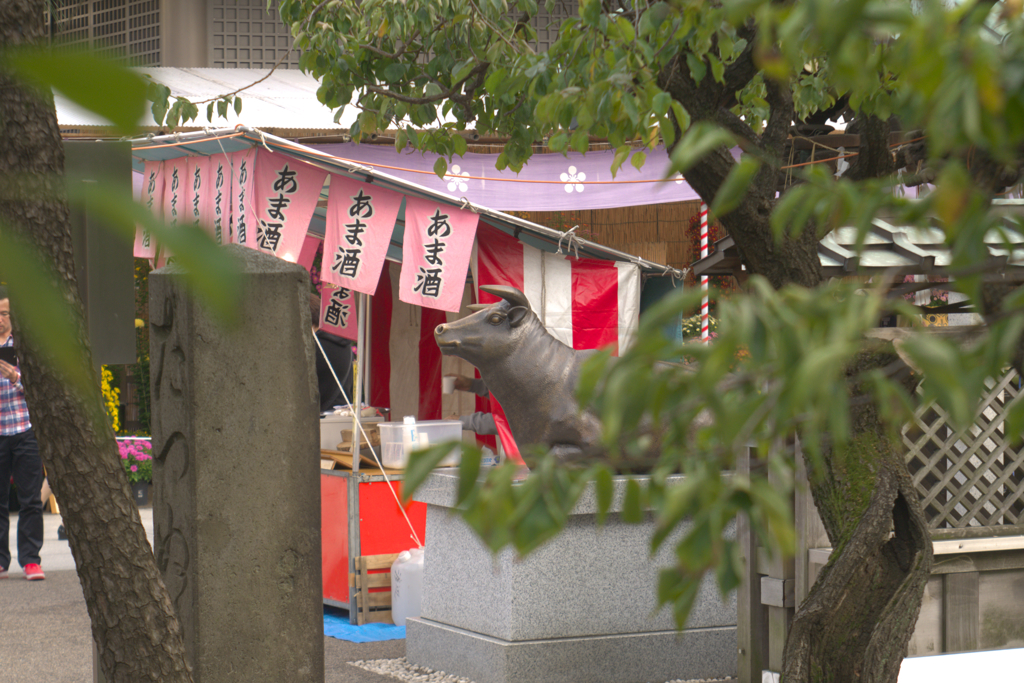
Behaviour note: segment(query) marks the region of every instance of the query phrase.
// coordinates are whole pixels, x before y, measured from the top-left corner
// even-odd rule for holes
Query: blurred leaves
[[[237,266],[203,229],[197,226],[168,226],[143,205],[134,201],[130,195],[117,190],[114,184],[75,182],[75,178],[69,178],[68,195],[70,203],[86,206],[103,220],[104,225],[117,231],[125,241],[134,241],[137,225],[151,233],[161,248],[174,255],[175,263],[183,268],[183,277],[196,295],[200,296],[213,313],[227,325],[238,324],[238,305],[242,292],[243,282]]]
[[[124,178],[109,183],[72,177],[5,178],[1,186],[4,201],[62,202],[65,197],[71,206],[90,211],[100,229],[113,229],[127,242],[133,242],[137,225],[149,230],[163,247],[173,252],[188,284],[227,325],[236,321],[242,282],[235,265],[202,229],[190,227],[174,228],[167,226],[144,207],[134,201],[129,191],[120,191]],[[145,107],[148,91],[161,88],[111,61],[85,52],[54,52],[32,49],[5,49],[2,57],[21,78],[37,86],[57,89],[75,103],[110,120],[122,133],[133,133]],[[54,271],[52,264],[33,246],[16,238],[11,226],[0,226],[3,248],[0,252],[0,269],[17,299],[20,323],[28,338],[50,357],[69,380],[88,387],[89,374],[79,347],[79,335],[68,308],[72,303],[62,298],[55,284],[63,277]]]
[[[663,143],[670,151],[670,174],[685,173],[714,156],[721,170],[711,211],[725,217],[750,197],[750,187],[787,162],[757,147],[772,113],[769,93],[786,88],[798,119],[845,99],[851,111],[885,120],[895,115],[905,130],[923,130],[935,189],[914,201],[901,197],[900,178],[854,181],[817,164],[791,171],[798,184],[777,200],[773,189],[749,210],[772,211],[771,228],[779,241],[813,228],[819,238],[838,227],[854,229],[858,250],[871,240],[878,216],[910,233],[920,226],[942,233],[959,289],[975,300],[999,259],[990,259],[989,247],[1010,255],[1015,248],[990,210],[991,190],[975,184],[976,167],[962,161],[984,155],[1013,167],[1024,144],[1024,18],[983,3],[798,0],[727,0],[721,3],[657,2],[641,6],[634,22],[596,1],[581,2],[579,15],[565,19],[547,52],[533,51],[535,3],[508,4],[459,0],[413,2],[282,0],[280,13],[303,48],[302,67],[323,82],[321,101],[335,107],[350,103],[353,93],[362,112],[352,136],[398,127],[397,150],[409,145],[450,157],[467,151],[455,138],[467,126],[508,140],[495,165],[519,171],[544,139],[555,153],[587,149],[591,138],[601,138],[614,150],[613,173],[627,161],[643,164],[646,149]],[[916,401],[892,369],[877,366],[849,378],[847,371],[881,317],[894,312],[913,320],[918,312],[887,290],[905,274],[894,269],[871,282],[829,282],[813,291],[790,287],[775,291],[761,277],[750,277],[746,294],[719,301],[719,335],[713,344],[689,344],[661,335],[662,328],[695,309],[701,292],[678,292],[646,311],[636,342],[618,358],[600,352],[586,364],[579,397],[601,415],[607,457],[576,469],[561,467],[547,454],[539,454],[529,477],[519,483],[511,466],[479,471],[470,457],[459,482],[461,513],[490,547],[529,552],[555,535],[584,489],[594,487],[598,519],[610,523],[655,520],[652,551],[674,551],[659,579],[658,596],[683,624],[702,580],[712,573],[722,591],[734,589],[740,573],[739,551],[730,535],[736,518],[745,517],[762,545],[779,553],[793,552],[794,536],[786,500],[793,484],[797,442],[814,472],[829,452],[851,439],[850,408],[858,401],[873,401],[894,431],[907,419]],[[1024,293],[1016,292],[987,328],[961,340],[916,336],[902,343],[899,353],[929,380],[921,386],[923,400],[936,400],[960,426],[971,422],[985,378],[999,374],[1020,342]],[[668,86],[674,78],[689,78],[707,88],[729,81],[732,66],[749,55],[760,72],[739,88],[721,127],[705,103],[675,101]],[[407,495],[443,455],[430,452],[410,465]],[[737,475],[737,459],[751,447],[764,458],[760,470]],[[1024,426],[1024,402],[1017,401],[1007,422],[1013,430]],[[650,471],[650,477],[622,479],[617,472]],[[735,164],[725,157],[739,143],[745,152]],[[442,158],[434,169],[442,177],[449,163]]]
[[[79,339],[79,330],[75,323],[77,318],[71,311],[70,302],[64,299],[55,283],[59,281],[59,275],[53,271],[51,262],[33,246],[26,243],[8,226],[0,222],[0,272],[9,289],[13,301],[12,308],[19,327],[26,337],[23,343],[31,345],[61,368],[65,377],[80,389],[92,386],[89,366],[83,362]]]
[[[147,97],[147,84],[141,77],[111,61],[87,52],[52,51],[29,48],[4,51],[4,58],[25,81],[57,90],[74,103],[107,119],[123,134],[134,133],[143,113]]]

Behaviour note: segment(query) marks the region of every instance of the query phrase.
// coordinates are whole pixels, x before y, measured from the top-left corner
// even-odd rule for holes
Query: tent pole
[[[352,469],[353,473],[358,473],[360,469],[361,415],[363,378],[365,370],[362,352],[365,348],[364,337],[366,331],[365,322],[366,294],[356,292],[357,335],[356,344],[359,351],[357,363],[357,370],[352,394],[353,426],[353,443],[352,448],[353,458]]]

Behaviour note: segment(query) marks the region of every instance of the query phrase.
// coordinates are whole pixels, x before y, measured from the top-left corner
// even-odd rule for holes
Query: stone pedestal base
[[[507,549],[493,556],[453,510],[459,475],[436,471],[415,495],[415,499],[428,504],[421,617],[407,622],[406,650],[408,662],[482,683],[580,683],[644,683],[734,676],[737,670],[736,597],[722,598],[712,576],[702,581],[685,630],[676,632],[671,608],[657,608],[658,571],[674,562],[675,539],[670,538],[655,557],[650,557],[650,539],[655,526],[652,515],[642,524],[625,524],[614,507],[603,525],[596,523],[596,498],[592,490],[582,496],[561,533],[523,560]],[[621,500],[628,478],[616,480],[616,500]]]
[[[710,679],[736,673],[736,627],[722,627],[636,634],[534,640],[513,642],[487,636],[420,618],[410,618],[407,622],[406,658],[417,665],[467,678],[477,683],[516,683],[527,681],[550,683],[595,683],[658,682],[679,679]]]

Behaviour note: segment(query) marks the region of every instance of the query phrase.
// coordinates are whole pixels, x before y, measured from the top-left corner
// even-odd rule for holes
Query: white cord
[[[353,422],[358,425],[361,436],[366,438],[369,448],[400,510],[408,525],[412,535],[418,547],[422,549],[423,545],[416,532],[385,470],[363,427],[361,421],[354,418]],[[318,338],[313,334],[314,339],[330,371],[350,410],[355,418],[355,409],[350,400],[326,355]]]

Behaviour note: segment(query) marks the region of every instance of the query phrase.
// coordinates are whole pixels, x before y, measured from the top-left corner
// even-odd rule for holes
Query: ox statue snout
[[[450,326],[447,324],[439,324],[434,331],[435,341],[443,355],[453,355],[459,347],[459,339],[445,338],[446,333],[450,333]]]

